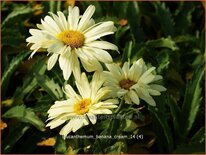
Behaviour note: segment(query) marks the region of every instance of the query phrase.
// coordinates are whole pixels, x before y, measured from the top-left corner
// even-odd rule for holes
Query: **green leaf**
[[[126,153],[127,149],[126,143],[121,141],[119,142],[117,142],[113,145],[105,149],[105,153],[110,154],[122,154]]]
[[[171,37],[174,33],[173,20],[170,12],[168,8],[167,9],[164,2],[155,2],[154,5],[156,14],[155,14],[157,19],[161,26],[161,28],[163,31],[165,35],[166,36],[171,35]]]
[[[15,36],[11,35],[13,36],[6,36],[2,37],[2,46],[7,45],[18,48],[19,47],[21,46],[18,46],[25,42],[25,38],[23,36],[19,35],[16,35],[19,33],[16,34],[15,32]]]
[[[174,127],[175,133],[176,136],[179,137],[181,136],[180,129],[181,126],[180,121],[180,117],[181,111],[175,99],[171,96],[167,96],[167,103],[170,109],[171,113],[171,115]]]
[[[175,14],[177,15],[174,16],[175,28],[176,34],[184,34],[189,32],[189,31],[192,27],[192,13],[194,12],[195,6],[193,2],[188,2],[190,3],[184,2],[183,1],[179,4],[179,8],[177,9]]]
[[[127,17],[132,33],[133,34],[136,41],[136,42],[140,42],[144,41],[145,37],[144,31],[143,30],[141,26],[141,15],[139,7],[138,2],[129,2],[127,10]]]
[[[28,123],[33,125],[34,126],[38,129],[42,131],[46,130],[45,129],[44,127],[45,127],[44,123],[41,120],[33,111],[32,109],[28,108],[27,108],[23,105],[19,106],[16,106],[10,109],[5,113],[4,113],[3,117],[6,118],[16,118],[22,122]]]
[[[164,113],[161,112],[163,109],[159,108],[159,110],[154,110],[156,109],[150,108],[149,109],[152,113],[153,114],[155,119],[154,120],[161,128],[163,132],[166,139],[167,145],[166,145],[169,152],[171,152],[173,150],[174,146],[173,142],[172,133],[170,129],[169,125],[167,121],[167,117],[165,117]],[[160,132],[162,131],[157,131]],[[161,111],[160,110],[161,109]]]
[[[28,124],[21,123],[20,125],[14,126],[11,128],[10,127],[10,131],[2,142],[3,142],[3,153],[8,153],[10,152],[12,148],[16,143],[24,134],[30,127]]]
[[[17,6],[19,7],[14,7],[14,9],[5,19],[2,24],[2,27],[6,27],[5,26],[10,24],[13,25],[15,21],[19,20],[19,18],[21,22],[22,20],[22,19],[24,16],[29,14],[33,12],[32,8],[27,6]]]
[[[127,42],[127,43],[124,49],[122,56],[122,62],[128,61],[130,59],[131,55],[133,42],[131,41]]]
[[[199,129],[194,135],[191,139],[191,142],[194,143],[203,143],[205,139],[205,127],[203,127]]]
[[[8,85],[10,80],[11,76],[18,66],[23,60],[27,55],[28,57],[29,52],[23,52],[19,54],[11,60],[9,67],[6,70],[5,68],[5,72],[3,74],[2,81],[1,86],[2,84],[2,91],[3,89],[2,96],[4,96],[6,94]]]
[[[125,131],[129,132],[134,131],[137,127],[136,123],[131,120],[127,119],[125,120],[123,121],[125,121],[125,125],[123,131]]]
[[[199,107],[203,97],[202,96],[202,90],[203,84],[202,86],[202,81],[204,74],[204,67],[205,66],[201,65],[195,71],[192,79],[187,85],[182,108],[181,117],[181,125],[182,123],[181,129],[182,129],[181,131],[186,137],[192,127],[198,112]]]
[[[161,74],[163,73],[161,72],[167,71],[167,70],[169,67],[170,61],[170,57],[168,51],[166,51],[162,50],[162,51],[157,53],[156,59],[159,65],[157,69],[157,72]]]
[[[126,17],[127,9],[129,2],[127,1],[128,2],[125,1],[124,3],[120,2],[114,2],[113,5],[114,13],[117,17],[121,18],[125,18]]]
[[[38,85],[37,82],[36,77],[35,79],[35,74],[39,74],[41,75],[45,73],[46,69],[45,59],[37,59],[37,61],[34,65],[30,71],[23,79],[23,84],[22,86],[17,88],[13,96],[14,100],[24,100],[22,99],[26,96],[25,95],[29,94],[34,90],[36,89]]]
[[[66,153],[67,149],[66,142],[62,137],[63,136],[57,135],[56,140],[55,147],[54,145],[55,151],[55,153],[58,154],[62,154]]]
[[[38,83],[52,98],[56,100],[61,98],[63,97],[63,93],[60,87],[57,83],[55,83],[53,79],[49,79],[49,77],[45,75],[38,75],[38,74],[34,77],[36,77]]]
[[[168,38],[163,38],[155,40],[150,40],[146,42],[146,46],[150,47],[151,48],[168,48],[174,51],[178,49],[177,45],[175,43],[172,39],[171,37],[166,37]]]

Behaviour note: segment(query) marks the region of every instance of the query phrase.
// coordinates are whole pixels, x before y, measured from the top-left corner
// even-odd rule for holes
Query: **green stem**
[[[61,9],[61,0],[58,0],[57,5],[57,11],[60,11]]]
[[[50,12],[54,12],[55,1],[51,0],[50,0],[49,4],[50,10]]]
[[[124,104],[124,98],[122,97],[118,108],[116,109],[115,114],[117,114],[120,110],[121,109],[123,104]]]

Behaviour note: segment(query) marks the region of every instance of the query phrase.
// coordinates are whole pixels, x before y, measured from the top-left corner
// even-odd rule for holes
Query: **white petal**
[[[119,98],[124,95],[129,91],[124,89],[119,89],[117,93],[117,97],[119,97]]]
[[[162,94],[158,91],[153,89],[148,89],[148,92],[151,94],[149,95],[157,96]]]
[[[129,77],[128,78],[129,72],[129,66],[130,66],[129,62],[125,62],[122,68],[122,70],[124,74],[125,79],[128,79]],[[130,79],[130,80],[131,80],[132,79]]]
[[[59,115],[64,113],[68,113],[72,112],[73,108],[72,106],[63,106],[65,107],[53,108],[48,110],[48,114],[49,113],[53,115]]]
[[[87,115],[92,124],[96,124],[97,119],[95,115],[91,113],[87,113]]]
[[[136,61],[131,67],[129,70],[129,74],[130,80],[137,81],[138,81],[140,76],[142,73],[142,66],[138,65],[138,64]]]
[[[160,75],[156,75],[154,79],[153,78],[153,82],[156,81],[158,81],[162,79],[162,76]]]
[[[118,65],[113,63],[114,64],[106,64],[106,66],[111,73],[112,73],[113,77],[114,78],[115,78],[119,81],[121,81],[123,77],[123,73],[121,69]]]
[[[72,30],[76,30],[78,25],[79,19],[79,8],[78,7],[74,7],[74,8],[69,7],[69,14],[68,19],[71,31]]]
[[[90,85],[85,73],[82,73],[81,78],[81,79],[75,82],[78,89],[80,93],[83,98],[90,98],[91,94],[91,90]]]
[[[61,42],[57,40],[49,46],[47,50],[49,53],[55,53],[60,54],[64,52],[66,50],[66,46],[63,46],[65,45]]]
[[[85,43],[88,43],[100,38],[101,37],[111,34],[115,33],[114,32],[114,23],[110,21],[106,22],[105,22],[97,26],[85,33],[85,38],[86,36]]]
[[[98,60],[104,63],[112,63],[113,61],[111,55],[106,51],[101,49],[88,47],[83,48],[83,51],[88,52],[89,52]]]
[[[68,23],[64,14],[60,11],[57,12],[59,19],[59,23],[60,21],[62,28],[63,26],[63,30],[68,30],[69,29],[68,24]]]
[[[65,90],[64,88],[65,92],[65,93],[69,98],[73,98],[77,100],[81,100],[82,98],[77,94],[76,93],[73,89],[68,83],[66,86],[65,84]]]
[[[72,66],[71,68],[73,61],[71,57],[71,52],[69,48],[68,50],[65,54],[61,54],[59,58],[59,63],[60,67],[63,72],[63,76],[65,80],[68,80],[70,76],[72,71]]]
[[[109,104],[107,103],[112,104],[118,104],[120,102],[116,99],[108,99],[102,102],[105,104]]]
[[[144,100],[146,102],[152,106],[156,106],[156,104],[154,100],[150,95],[143,93],[142,94],[142,90],[138,89],[135,89],[135,90],[137,93],[139,97],[140,98]]]
[[[149,69],[144,73],[143,74],[140,78],[139,81],[144,81],[145,78],[149,75],[150,75],[153,70],[155,70],[155,67],[152,67]]]
[[[156,75],[149,74],[149,75],[144,78],[145,79],[141,78],[140,77],[139,82],[141,82],[145,84],[149,84],[150,83],[154,80],[155,76]]]
[[[108,109],[98,109],[96,110],[92,110],[92,113],[95,114],[112,114],[112,111]]]
[[[69,122],[70,123],[68,123],[61,129],[60,134],[61,135],[63,135],[64,140],[66,137],[71,131],[73,127],[73,122],[74,122],[72,118]]]
[[[50,127],[50,129],[56,128],[57,127],[64,123],[66,120],[64,119],[59,119],[57,116],[57,118],[53,120],[46,125],[46,127]]]
[[[108,87],[104,87],[100,89],[99,89],[94,99],[94,102],[98,102],[100,100],[105,96],[109,94],[108,93],[112,90],[108,89]]]
[[[75,132],[79,129],[84,125],[83,123],[83,119],[85,118],[76,118],[78,119],[74,119],[73,123],[73,127],[72,131]]]
[[[135,94],[137,93],[132,90],[131,89],[128,93],[128,96],[131,98],[132,102],[133,102],[138,105],[139,105],[139,98],[137,94]]]
[[[115,45],[109,42],[105,41],[92,41],[94,42],[86,43],[85,46],[93,47],[101,49],[112,50],[118,51],[118,47]]]
[[[104,70],[103,69],[101,65],[98,60],[95,59],[97,58],[95,58],[91,60],[87,60],[80,58],[81,61],[84,68],[87,72],[100,71]]]
[[[129,94],[125,94],[124,97],[125,102],[128,104],[132,104],[131,98],[127,95]]]
[[[91,80],[90,86],[91,84],[91,89],[92,95],[91,93],[91,98],[94,99],[96,95],[98,90],[99,90],[102,85],[104,81],[102,80],[100,76],[102,74],[100,72],[96,71],[93,75],[92,82]]]
[[[62,32],[61,31],[57,24],[56,23],[50,16],[46,16],[44,19],[44,21],[48,23],[49,24],[52,29],[53,27],[53,31],[54,30],[58,33]]]
[[[52,69],[56,62],[58,58],[59,54],[54,53],[48,60],[47,69],[50,70]]]
[[[164,87],[160,85],[155,84],[151,84],[148,86],[152,87],[150,88],[161,92],[161,91],[165,91],[168,90]]]
[[[86,10],[82,16],[82,17],[78,25],[78,29],[79,31],[83,31],[85,29],[86,25],[86,24],[90,19],[94,13],[95,11],[95,7],[92,5],[90,5]]]

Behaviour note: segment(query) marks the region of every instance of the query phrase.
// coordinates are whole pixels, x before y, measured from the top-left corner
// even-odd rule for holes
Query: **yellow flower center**
[[[124,79],[119,82],[120,87],[124,89],[129,90],[131,86],[132,86],[137,83],[128,79]]]
[[[64,31],[58,34],[57,37],[60,41],[65,42],[63,43],[71,47],[72,48],[78,48],[83,46],[84,44],[85,38],[83,34],[77,31],[67,30],[65,31]]]
[[[80,115],[82,115],[88,112],[89,111],[89,107],[91,103],[91,99],[87,98],[88,99],[84,99],[78,102],[74,105],[74,112]]]

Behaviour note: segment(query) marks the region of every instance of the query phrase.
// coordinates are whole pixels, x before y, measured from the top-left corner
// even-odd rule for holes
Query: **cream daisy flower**
[[[117,46],[108,42],[97,40],[101,37],[115,33],[115,29],[114,24],[112,21],[103,22],[95,24],[94,20],[91,18],[95,11],[95,7],[91,4],[86,10],[82,16],[80,16],[80,12],[78,7],[73,8],[70,6],[68,10],[69,14],[67,18],[65,16],[61,11],[57,12],[57,15],[50,13],[50,16],[46,16],[43,21],[41,19],[41,24],[37,24],[38,29],[30,29],[31,36],[26,39],[27,42],[33,44],[30,49],[33,50],[31,57],[41,48],[47,49],[47,50],[51,55],[48,61],[47,69],[51,70],[57,61],[59,59],[59,65],[63,73],[64,79],[68,80],[72,72],[79,68],[79,62],[78,58],[80,59],[82,64],[86,71],[91,72],[96,70],[101,71],[102,69],[100,62],[106,63],[110,63],[113,61],[110,55],[106,50],[118,50]]]
[[[48,112],[49,116],[48,120],[52,120],[46,125],[48,126],[52,129],[57,127],[61,125],[66,122],[66,124],[61,130],[59,135],[63,135],[64,139],[71,131],[75,132],[82,127],[88,125],[90,120],[91,124],[95,124],[97,120],[96,115],[101,114],[112,114],[112,113],[111,109],[116,108],[118,103],[118,100],[114,99],[105,99],[110,90],[106,87],[102,87],[103,82],[101,78],[99,73],[95,72],[92,81],[89,83],[87,78],[85,74],[83,73],[78,81],[76,81],[76,85],[80,95],[76,93],[72,87],[69,84],[65,86],[65,90],[64,91],[68,98],[67,100],[61,101],[56,101],[54,105],[50,108]]]
[[[152,106],[156,106],[156,104],[154,100],[151,96],[156,96],[162,94],[159,92],[167,90],[166,89],[166,88],[160,85],[153,83],[163,78],[159,75],[155,75],[151,72],[155,70],[155,66],[148,69],[143,60],[144,59],[139,59],[138,61],[134,62],[132,66],[127,62],[126,61],[121,69],[117,64],[108,64],[107,66],[109,71],[104,71],[105,85],[109,87],[112,91],[111,92],[111,96],[123,97],[128,104],[134,103],[138,104],[140,103],[139,98],[142,99],[150,105]]]

